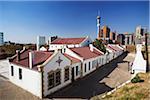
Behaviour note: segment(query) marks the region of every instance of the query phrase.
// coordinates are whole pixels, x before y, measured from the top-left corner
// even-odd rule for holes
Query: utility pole
[[[149,60],[148,55],[148,42],[147,44],[148,40],[147,42],[148,37],[148,33],[146,31],[145,36],[145,47],[146,59],[146,71],[147,73],[150,69],[149,67],[149,63],[148,58]]]

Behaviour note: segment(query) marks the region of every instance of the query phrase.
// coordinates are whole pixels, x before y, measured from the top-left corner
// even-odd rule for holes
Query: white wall
[[[49,44],[49,50],[54,50],[66,48],[66,45],[60,44]]]
[[[83,61],[82,65],[83,69],[82,72],[83,70],[83,76],[84,76],[92,72],[93,71],[97,69],[95,68],[101,67],[99,66],[103,65],[101,60],[101,62],[98,62],[100,61],[98,60],[103,58],[103,56],[97,56],[99,57],[88,59]],[[93,67],[92,65],[94,65],[91,63],[95,60],[97,60],[97,62],[96,66]],[[90,71],[89,68],[89,63],[90,61],[91,66],[90,67]],[[85,62],[86,64],[86,73],[85,70]],[[97,65],[98,65],[98,66],[97,67]]]
[[[81,74],[81,62],[77,63],[72,64],[72,68],[74,68],[74,79],[76,79],[80,78]],[[76,75],[76,66],[78,66],[78,75]]]
[[[64,69],[66,66],[70,66],[71,65],[71,61],[68,59],[63,55],[59,52],[57,53],[59,54],[57,54],[50,60],[48,64],[45,65],[44,70],[43,76],[44,78],[44,96],[48,95],[49,94],[54,92],[70,83],[71,83],[71,67],[69,67],[70,69],[70,75],[68,76],[70,76],[68,81],[64,82],[64,75],[65,77],[64,73]],[[46,77],[48,77],[47,73],[53,70],[54,71],[57,69],[59,69],[57,68],[61,69],[61,84],[48,90],[48,78]],[[55,61],[57,61],[59,57],[63,60],[60,64],[60,67],[59,64]]]
[[[42,96],[42,90],[41,92],[42,88],[41,79],[41,74],[40,72],[31,70],[17,65],[10,63],[9,68],[9,78],[11,82],[24,89],[37,96],[41,98]],[[19,68],[22,69],[22,78],[20,81],[19,76]],[[15,67],[14,68],[14,76],[11,76],[11,66]]]

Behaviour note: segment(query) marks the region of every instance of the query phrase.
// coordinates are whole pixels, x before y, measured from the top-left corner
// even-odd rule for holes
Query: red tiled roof
[[[80,62],[80,60],[69,55],[65,53],[64,56],[65,56],[73,62],[71,63],[75,63]]]
[[[90,49],[90,47],[80,47],[78,48],[71,48],[71,50],[81,57],[83,57],[85,59],[93,58],[97,57],[101,55],[104,55],[95,49],[94,48],[93,53]]]
[[[117,51],[110,46],[108,46],[106,47],[114,52],[115,52]]]
[[[107,47],[115,52],[120,51],[122,51],[122,49],[114,45],[108,45]]]
[[[58,38],[52,42],[50,43],[53,44],[79,44],[87,38]]]
[[[45,51],[47,52],[43,51],[33,51],[34,56],[33,61],[33,69],[36,69],[37,71],[37,67],[34,67],[45,62],[53,53],[54,52],[49,52]],[[27,50],[23,52],[20,54],[20,61],[17,61],[17,57],[14,58],[11,62],[22,66],[28,68],[29,68],[29,54],[30,50]]]

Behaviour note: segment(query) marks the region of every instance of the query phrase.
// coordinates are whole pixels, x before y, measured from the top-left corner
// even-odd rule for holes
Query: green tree
[[[106,48],[104,44],[103,45],[102,40],[95,39],[94,43],[93,41],[93,46],[94,46],[101,51],[105,53],[106,53]]]

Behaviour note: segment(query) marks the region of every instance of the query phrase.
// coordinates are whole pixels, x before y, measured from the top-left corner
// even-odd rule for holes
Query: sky
[[[131,32],[129,33],[135,32],[135,30],[136,26],[141,25],[141,26],[149,28],[149,5],[150,3],[147,1],[42,1],[21,1],[23,2],[15,1],[10,1],[8,2],[0,1],[0,32],[4,32],[4,41],[11,41],[19,43],[34,43],[36,42],[36,38],[38,35],[45,36],[48,38],[50,36],[54,36],[56,35],[60,37],[82,37],[89,36],[93,39],[97,38],[97,33],[96,16],[98,15],[98,11],[101,18],[101,26],[106,25],[110,27],[111,31],[115,31],[118,33]]]

